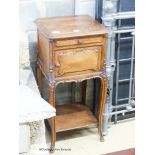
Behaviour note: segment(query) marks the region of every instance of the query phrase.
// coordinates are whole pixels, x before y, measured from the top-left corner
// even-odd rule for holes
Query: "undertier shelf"
[[[57,105],[56,108],[56,132],[58,132],[70,130],[80,128],[91,126],[93,126],[97,124],[97,120],[93,114],[87,106],[77,103],[71,103],[73,104],[69,104]]]

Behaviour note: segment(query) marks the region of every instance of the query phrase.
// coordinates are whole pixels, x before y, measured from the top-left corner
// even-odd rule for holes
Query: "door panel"
[[[55,61],[56,59],[55,66],[55,72],[56,76],[60,76],[65,75],[72,73],[76,74],[80,74],[80,72],[88,71],[90,72],[99,71],[101,68],[101,62],[103,62],[102,55],[102,48],[99,46],[95,46],[97,47],[77,48],[79,49],[64,50],[56,51],[55,54]]]

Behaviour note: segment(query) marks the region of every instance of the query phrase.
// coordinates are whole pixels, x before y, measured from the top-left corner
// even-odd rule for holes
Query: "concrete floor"
[[[112,126],[109,130],[109,132],[107,136],[105,136],[105,140],[104,142],[100,142],[97,130],[98,129],[94,127],[92,128],[88,128],[77,130],[72,131],[64,132],[57,134],[56,151],[52,154],[55,155],[100,155],[106,153],[122,150],[123,150],[135,147],[134,144],[134,121],[135,120],[131,119],[130,120],[118,122],[118,124]],[[50,140],[49,133],[47,133],[47,145],[37,146],[33,146],[31,151],[31,155],[49,155],[49,152],[47,151],[50,147]],[[42,148],[45,150],[40,150],[37,148]]]

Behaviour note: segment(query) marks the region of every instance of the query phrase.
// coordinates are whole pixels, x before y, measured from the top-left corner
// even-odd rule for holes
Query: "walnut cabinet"
[[[56,133],[58,132],[96,125],[98,126],[98,130],[101,142],[103,141],[102,126],[103,118],[102,113],[103,113],[106,96],[106,89],[107,81],[105,69],[106,45],[107,39],[106,37],[108,32],[106,28],[102,25],[97,22],[89,16],[70,16],[66,17],[55,17],[41,18],[36,20],[35,23],[37,24],[38,34],[38,57],[36,73],[37,77],[37,81],[40,92],[42,92],[42,77],[44,76],[48,81],[49,103],[56,108],[56,116],[48,120],[51,128],[51,149],[54,149],[55,145],[56,137]],[[59,105],[56,105],[55,92],[56,94],[56,88],[58,84],[68,82],[83,82],[85,80],[95,78],[100,78],[101,82],[101,89],[99,105],[98,110],[98,118],[95,117],[87,106],[83,103],[71,103]]]

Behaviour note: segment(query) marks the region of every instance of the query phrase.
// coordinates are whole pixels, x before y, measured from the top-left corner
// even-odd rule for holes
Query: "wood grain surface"
[[[50,38],[54,39],[75,37],[82,36],[88,36],[106,34],[108,33],[108,30],[101,24],[100,24],[91,17],[86,15],[87,16],[81,15],[83,16],[76,16],[54,17],[40,18],[35,21],[35,22],[40,30],[41,29],[48,38]]]

